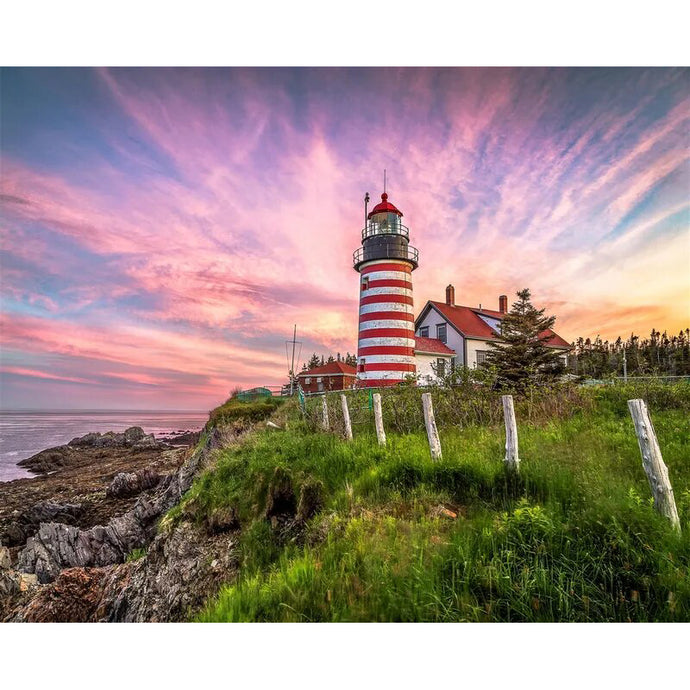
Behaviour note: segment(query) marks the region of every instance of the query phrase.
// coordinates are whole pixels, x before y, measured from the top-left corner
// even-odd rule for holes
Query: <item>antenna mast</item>
[[[287,355],[288,345],[291,344],[292,346],[291,361],[289,369],[290,387],[290,394],[292,397],[294,390],[294,384],[295,348],[298,343],[300,346],[298,354],[298,361],[301,353],[301,348],[302,344],[301,341],[296,341],[296,323],[293,331],[293,339],[286,341],[286,357]]]
[[[367,212],[368,208],[368,204],[370,200],[370,197],[368,192],[366,192],[365,195],[364,199],[365,211],[365,224],[364,226],[366,229],[367,225],[368,216]]]

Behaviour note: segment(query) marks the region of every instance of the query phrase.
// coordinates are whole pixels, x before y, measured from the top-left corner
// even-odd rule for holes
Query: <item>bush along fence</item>
[[[340,393],[340,410],[335,406],[329,407],[327,395],[321,395],[318,406],[311,404],[302,408],[308,423],[315,429],[339,433],[348,441],[353,440],[353,425],[370,427],[372,412],[377,440],[380,446],[386,446],[386,424],[398,432],[407,433],[420,429],[422,422],[426,430],[431,458],[434,462],[443,458],[432,392],[422,392],[420,405],[419,388],[400,389],[386,394],[387,403],[385,416],[381,393],[363,390]],[[443,389],[443,395],[438,395],[442,417],[446,422],[449,417],[455,422],[452,426],[462,426],[460,419],[473,422],[497,423],[501,417],[505,427],[505,450],[504,465],[507,472],[518,474],[520,465],[518,446],[518,431],[514,399],[512,395],[499,396],[473,391],[470,397],[477,408],[472,411],[470,405],[452,406],[457,399],[452,390]],[[674,529],[680,531],[680,522],[667,467],[664,463],[658,441],[644,399],[631,399],[627,401],[642,458],[642,462],[653,496],[655,509],[669,520]],[[550,412],[542,418],[557,418],[562,412],[560,405],[543,400],[536,403],[542,409]],[[517,402],[525,413],[525,400]],[[535,405],[532,399],[528,404]]]

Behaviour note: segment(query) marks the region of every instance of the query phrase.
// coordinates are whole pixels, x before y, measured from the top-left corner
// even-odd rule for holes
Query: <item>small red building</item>
[[[352,388],[356,380],[357,373],[355,367],[340,361],[335,361],[309,370],[301,372],[298,376],[299,383],[305,393],[313,393],[344,390]]]

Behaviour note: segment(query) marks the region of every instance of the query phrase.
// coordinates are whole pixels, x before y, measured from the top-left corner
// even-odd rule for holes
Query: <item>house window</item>
[[[305,377],[305,385],[310,385],[311,383],[311,377]]]
[[[441,358],[438,358],[437,361],[437,372],[436,370],[437,376],[442,377],[445,375],[445,359]]]
[[[447,327],[445,323],[441,324],[438,324],[436,328],[437,330],[437,339],[446,344],[447,338]]]
[[[321,392],[324,391],[324,386],[322,377],[318,377],[316,378],[317,386],[317,391]]]
[[[425,327],[421,327],[419,330],[419,336],[422,337],[428,338],[429,336],[429,328],[430,327],[426,326]]]
[[[366,276],[362,278],[361,284],[361,288],[363,291],[368,289],[369,287],[369,278],[370,277]]]
[[[484,350],[477,350],[476,353],[476,362],[477,366],[479,366],[486,362],[486,358],[488,354],[488,351]]]

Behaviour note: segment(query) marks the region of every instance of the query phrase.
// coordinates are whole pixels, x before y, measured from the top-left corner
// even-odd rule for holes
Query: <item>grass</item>
[[[362,424],[352,443],[313,430],[308,421],[291,418],[288,432],[260,431],[241,444],[221,451],[216,469],[203,475],[188,493],[176,515],[203,522],[217,510],[232,507],[240,518],[241,572],[197,617],[207,621],[690,621],[690,467],[686,393],[658,393],[649,406],[674,489],[683,528],[679,536],[654,512],[626,402],[636,391],[609,388],[590,391],[584,404],[564,414],[543,414],[529,424],[518,416],[521,464],[520,477],[505,475],[502,464],[504,438],[501,426],[480,423],[441,429],[443,461],[432,463],[424,433],[389,433],[389,445],[381,450],[367,424]],[[319,481],[323,487],[324,507],[299,533],[288,538],[264,517],[265,501],[276,466],[289,475],[297,495],[302,485]]]

